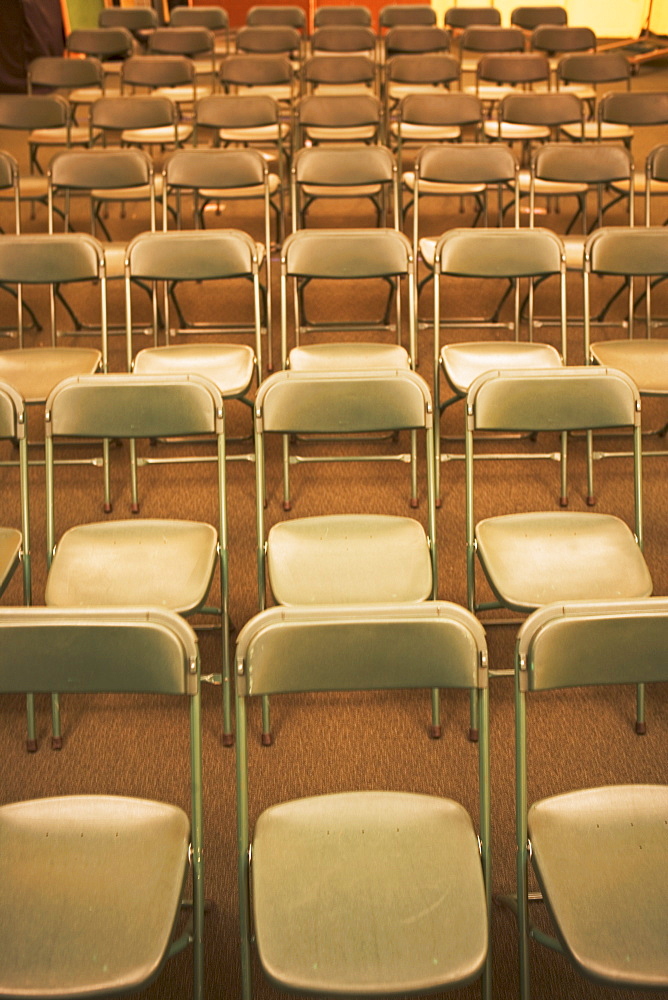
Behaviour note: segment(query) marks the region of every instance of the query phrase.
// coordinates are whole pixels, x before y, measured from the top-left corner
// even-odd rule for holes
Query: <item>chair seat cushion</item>
[[[183,374],[194,373],[210,379],[218,388],[223,396],[228,398],[242,396],[248,391],[253,380],[255,369],[255,357],[253,349],[247,345],[207,344],[187,344],[144,349],[137,354],[133,369],[136,374]]]
[[[102,355],[99,350],[88,348],[60,347],[56,348],[44,347],[3,350],[0,354],[0,379],[10,383],[23,397],[26,402],[31,403],[45,402],[54,387],[65,378],[80,375],[89,375],[95,373],[101,365]]]
[[[160,606],[185,614],[202,606],[207,594],[215,566],[217,553],[217,533],[212,525],[200,522],[162,519],[143,519],[99,522],[75,526],[63,534],[57,546],[46,584],[45,603],[56,607],[117,606]]]
[[[654,989],[668,987],[668,949],[665,942],[668,923],[668,868],[666,864],[668,800],[668,785],[622,785],[573,791],[537,802],[529,810],[528,819],[534,866],[553,918],[570,957],[586,976],[614,986]]]
[[[0,807],[0,923],[3,938],[0,989],[5,995],[46,997],[115,994],[138,990],[160,970],[170,943],[188,863],[189,819],[177,806],[140,799],[92,795],[58,797],[19,802]]]
[[[285,605],[390,602],[418,602],[430,597],[432,586],[431,560],[426,535],[420,523],[412,518],[387,515],[327,515],[282,521],[273,526],[268,534],[267,557],[268,574],[272,592],[277,603]]]
[[[221,141],[226,143],[231,142],[245,143],[246,142],[259,142],[264,141],[273,142],[277,142],[279,136],[284,139],[289,133],[289,126],[285,123],[277,123],[260,126],[245,128],[222,128],[218,130],[218,135]]]
[[[372,141],[377,131],[377,125],[360,125],[362,126],[328,127],[308,126],[305,130],[308,138],[316,142],[341,142]]]
[[[292,349],[289,353],[289,368],[296,371],[343,371],[363,369],[367,367],[398,369],[410,369],[410,358],[405,348],[396,344],[353,342],[344,343],[327,343],[302,346]]]
[[[192,126],[187,123],[179,123],[176,127],[168,125],[151,128],[143,128],[122,130],[121,137],[122,143],[146,145],[156,144],[172,146],[174,142],[183,143],[189,139],[192,133]]]
[[[455,392],[465,395],[473,381],[484,372],[503,368],[540,369],[562,366],[562,359],[557,349],[548,344],[511,341],[479,341],[475,342],[449,344],[442,348],[440,358],[443,371],[448,382]]]
[[[11,576],[19,560],[22,542],[22,537],[21,532],[15,529],[4,527],[0,527],[0,593],[1,593]]]
[[[490,139],[507,141],[532,140],[540,141],[550,139],[550,128],[546,126],[515,123],[491,119],[485,122],[483,128],[485,136]]]
[[[401,124],[393,123],[391,127],[391,133],[397,137],[401,135],[403,141],[410,142],[418,141],[423,142],[456,141],[461,137],[461,127],[451,125],[432,125],[403,122]]]
[[[487,922],[481,864],[474,830],[467,812],[453,800],[405,793],[371,791],[328,795],[282,803],[263,812],[256,823],[251,869],[254,922],[259,958],[267,975],[277,985],[298,992],[355,995],[376,995],[430,991],[470,981],[481,971],[487,949]]]
[[[419,184],[420,195],[464,196],[469,195],[481,195],[485,193],[486,187],[484,183],[473,182],[469,183],[456,183],[425,180],[421,178]],[[402,182],[409,191],[415,191],[415,174],[412,170],[402,174]],[[435,249],[436,240],[432,242]]]
[[[558,511],[522,513],[489,518],[478,523],[475,530],[478,555],[494,593],[504,606],[520,611],[528,611],[554,601],[598,599],[630,599],[650,596],[653,584],[646,562],[629,527],[619,518],[606,514]]]
[[[561,131],[572,141],[580,141],[583,137],[586,140],[597,140],[599,136],[599,124],[596,122],[584,122],[584,136],[583,135],[581,126],[577,124],[571,125],[565,125],[561,127]],[[616,139],[621,140],[633,138],[633,131],[629,126],[608,122],[600,122],[601,138],[608,140],[612,140]]]
[[[616,340],[591,344],[591,355],[599,364],[622,370],[630,376],[642,394],[668,396],[668,340],[640,339]]]

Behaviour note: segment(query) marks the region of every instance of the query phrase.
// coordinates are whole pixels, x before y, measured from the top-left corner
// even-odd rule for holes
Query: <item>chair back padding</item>
[[[60,383],[47,400],[46,436],[51,438],[56,435],[79,437],[124,438],[174,436],[204,434],[222,434],[224,423],[222,396],[216,386],[206,379],[196,375],[152,376],[104,374],[95,376],[70,378]]]
[[[188,56],[172,55],[158,55],[146,56],[138,55],[125,60],[121,68],[121,81],[122,87],[126,85],[142,87],[173,87],[184,85],[193,84],[195,79],[195,67],[193,62]]]
[[[94,609],[2,608],[0,612],[0,691],[5,692],[152,692],[166,694],[195,694],[198,688],[197,659],[197,639],[191,627],[178,614],[160,609]]]
[[[182,149],[170,156],[165,163],[163,175],[168,187],[201,188],[245,188],[264,184],[267,176],[267,168],[266,161],[258,151],[253,149],[205,149]]]
[[[519,278],[561,273],[563,265],[564,252],[562,242],[556,234],[544,229],[523,230],[501,229],[457,229],[446,232],[436,245],[435,270],[457,276]]]
[[[175,230],[167,232],[144,233],[134,238],[128,246],[126,256],[129,277],[147,280],[197,280],[220,279],[251,276],[257,269],[257,257],[256,244],[247,233],[237,230],[211,230],[183,231]]]
[[[633,161],[626,147],[609,144],[589,143],[554,143],[539,147],[534,156],[533,171],[536,178],[558,182],[578,182],[590,184],[605,183],[621,180],[630,180],[633,176]]]
[[[540,25],[567,25],[567,10],[562,6],[539,6],[524,6],[515,8],[511,13],[511,24],[527,30],[533,29]]]
[[[325,96],[309,95],[299,102],[297,112],[298,124],[303,127],[344,128],[367,125],[378,125],[380,121],[381,104],[373,95],[356,94],[354,95],[329,95]]]
[[[307,27],[306,13],[303,8],[297,6],[283,5],[277,6],[257,5],[250,8],[246,17],[246,24],[250,26],[271,25],[287,25],[302,31]]]
[[[419,84],[423,83],[446,84],[459,80],[460,74],[459,60],[449,54],[430,53],[412,54],[405,54],[393,56],[387,63],[385,69],[385,78],[387,82]]]
[[[54,94],[48,95],[0,94],[0,128],[28,130],[47,128],[59,128],[67,125],[70,118],[70,107],[68,101],[60,95]]]
[[[402,53],[423,53],[446,52],[450,50],[451,44],[450,32],[434,25],[411,25],[405,24],[390,29],[385,38],[385,50],[388,57]]]
[[[663,226],[639,228],[617,227],[605,227],[595,232],[588,240],[585,246],[585,268],[589,271],[603,274],[624,275],[668,275],[668,232]]]
[[[581,602],[547,606],[531,615],[519,631],[518,648],[522,689],[534,691],[595,684],[631,684],[668,681],[668,598],[658,597],[626,602]]]
[[[226,30],[229,26],[229,17],[227,11],[218,6],[199,6],[195,7],[185,6],[173,7],[170,13],[170,27],[175,28],[198,26],[205,27],[211,31]]]
[[[485,55],[478,62],[476,74],[478,80],[491,81],[496,83],[513,85],[523,83],[527,84],[542,81],[548,81],[550,77],[550,67],[548,58],[540,53],[532,52],[508,53]]]
[[[621,52],[593,52],[588,54],[576,54],[564,56],[558,63],[558,80],[567,83],[579,83],[595,85],[623,80],[630,81],[632,68],[628,60]]]
[[[282,55],[268,56],[269,55],[256,56],[249,54],[232,55],[224,60],[219,75],[223,85],[252,86],[276,85],[281,84],[292,84],[293,72],[291,64],[288,58]]]
[[[409,241],[404,235],[392,229],[379,228],[360,230],[301,230],[288,237],[283,245],[281,256],[284,272],[291,276],[340,279],[384,277],[407,274],[412,267],[412,249]]]
[[[584,109],[583,102],[576,94],[564,92],[556,93],[522,93],[505,95],[499,104],[499,117],[502,121],[518,124],[553,126],[584,122]]]
[[[467,426],[468,430],[563,431],[626,426],[636,428],[640,425],[640,398],[637,388],[626,374],[612,369],[573,366],[560,369],[501,371],[484,373],[472,383],[467,399]]]
[[[394,180],[395,168],[394,157],[388,148],[380,146],[330,149],[325,147],[307,147],[298,151],[293,160],[293,172],[296,183],[311,185],[365,185],[377,183],[390,183]]]
[[[156,10],[151,7],[130,7],[118,8],[106,7],[98,14],[98,26],[102,28],[110,28],[123,27],[131,31],[151,30],[158,27],[158,15]]]
[[[134,41],[131,33],[126,26],[104,27],[84,29],[74,29],[68,36],[66,42],[67,51],[95,56],[101,59],[116,57],[126,58],[134,52]]]
[[[604,95],[599,103],[599,120],[611,123],[641,126],[651,126],[664,124],[668,122],[668,92],[616,91]]]
[[[196,106],[196,121],[198,126],[213,128],[251,128],[277,124],[279,120],[279,108],[276,100],[268,95],[243,94],[239,95],[215,94],[198,99]]]
[[[491,184],[515,181],[518,165],[517,161],[509,148],[504,146],[468,143],[460,144],[426,146],[419,152],[415,170],[419,181],[472,184],[481,183]]]
[[[237,32],[236,41],[236,48],[239,53],[245,52],[258,54],[299,53],[301,48],[301,36],[298,30],[288,25],[275,25],[271,26],[243,27]]]
[[[177,114],[175,105],[168,97],[157,95],[126,95],[118,97],[102,97],[92,104],[90,121],[91,129],[102,128],[121,130],[129,129],[153,128],[176,124]]]
[[[152,159],[141,149],[111,149],[96,150],[82,149],[65,151],[56,155],[51,162],[49,174],[52,187],[56,189],[84,190],[99,189],[109,190],[143,186],[150,184],[153,176]]]
[[[371,86],[375,80],[376,72],[376,67],[372,59],[364,55],[314,55],[305,62],[302,73],[303,82],[313,85],[327,84],[334,85],[363,84]]]
[[[460,39],[460,51],[468,50],[478,52],[508,52],[512,51],[521,52],[525,50],[525,39],[523,31],[519,28],[511,27],[489,26],[479,23],[466,27]]]
[[[433,7],[425,4],[391,4],[381,8],[378,17],[379,29],[390,28],[402,25],[420,25],[431,26],[436,24],[437,16]]]
[[[408,607],[389,605],[302,608],[276,607],[260,613],[242,629],[237,642],[237,686],[241,696],[266,695],[282,692],[447,687],[472,689],[487,686],[485,639],[482,627],[467,610],[454,604],[430,601]]]
[[[255,408],[257,432],[298,433],[349,433],[424,428],[432,427],[432,405],[428,388],[422,377],[408,370],[371,372],[323,373],[277,372],[262,383],[257,395]]]
[[[0,235],[0,281],[9,283],[48,284],[95,280],[102,276],[104,265],[104,252],[101,244],[90,235],[77,233],[49,235],[45,234]]]
[[[314,54],[320,52],[341,53],[364,52],[375,52],[376,37],[371,28],[359,25],[345,25],[332,25],[316,28],[311,37],[311,50]]]
[[[183,55],[193,57],[200,55],[213,54],[215,47],[215,39],[212,31],[205,27],[199,26],[177,27],[156,28],[148,37],[148,51],[163,54]]]
[[[399,121],[419,125],[453,126],[479,124],[483,118],[483,110],[480,98],[475,95],[453,92],[440,94],[408,94],[400,101]]]
[[[334,26],[345,25],[371,27],[371,13],[368,7],[354,4],[347,4],[342,6],[326,5],[318,6],[314,13],[314,25],[316,29],[325,26]]]
[[[497,8],[477,6],[451,7],[445,11],[445,26],[462,30],[474,25],[501,26],[501,13]]]
[[[591,28],[585,27],[553,24],[546,21],[534,27],[531,37],[531,47],[550,53],[587,51],[588,50],[595,50],[597,42],[596,34]]]
[[[59,56],[41,56],[32,60],[28,67],[28,87],[43,86],[65,88],[73,88],[93,86],[102,87],[104,75],[102,64],[98,59],[92,56],[82,58],[72,59]]]

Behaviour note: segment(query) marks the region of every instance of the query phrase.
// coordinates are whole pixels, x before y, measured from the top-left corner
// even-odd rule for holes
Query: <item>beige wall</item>
[[[640,31],[645,21],[649,7],[649,0],[554,0],[567,8],[570,25],[588,25],[601,37],[635,37]],[[668,0],[654,0],[654,6],[651,27],[654,32],[668,34]],[[509,25],[511,11],[518,5],[547,5],[533,0],[497,0],[489,6],[495,6],[500,10],[503,24]],[[445,10],[452,6],[461,6],[478,5],[485,0],[432,0],[432,4],[438,12],[439,22],[442,23]]]

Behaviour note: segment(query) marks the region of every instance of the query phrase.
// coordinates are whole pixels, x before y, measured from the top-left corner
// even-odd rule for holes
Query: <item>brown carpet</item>
[[[467,740],[468,699],[460,694],[443,698],[444,737],[438,742],[428,739],[429,701],[426,693],[273,698],[274,747],[259,747],[259,712],[251,714],[251,790],[253,815],[274,800],[348,788],[405,788],[453,796],[476,814],[476,748]],[[14,696],[0,699],[0,767],[3,801],[73,791],[142,794],[187,805],[187,718],[170,701],[143,697],[112,699],[100,696],[63,699],[64,746],[60,754],[50,751],[48,699],[38,698],[39,753],[25,754],[23,702]],[[666,782],[668,758],[668,692],[652,687],[648,693],[648,733],[640,739],[633,733],[633,691],[570,691],[534,698],[531,714],[531,799],[553,791],[617,781]],[[213,905],[206,919],[206,988],[209,996],[237,996],[239,989],[235,840],[234,751],[221,747],[221,690],[204,686],[204,762],[206,893]],[[394,464],[304,465],[293,471],[294,516],[349,510],[408,513],[407,467]],[[492,681],[491,702],[494,892],[510,892],[514,883],[513,682],[506,678]],[[243,461],[229,463],[230,603],[236,630],[257,610],[253,465]],[[215,519],[213,467],[195,464],[152,467],[141,472],[142,515]],[[505,510],[557,505],[558,469],[556,463],[481,463],[479,517]],[[464,463],[454,460],[442,467],[442,505],[438,513],[439,596],[465,604]],[[644,464],[646,552],[657,594],[668,593],[668,533],[666,513],[666,459],[649,457]],[[57,534],[78,521],[101,518],[100,470],[67,467],[57,470]],[[577,976],[563,958],[536,947],[533,968],[534,995],[548,1000],[602,997],[606,992]],[[492,931],[495,997],[506,1000],[517,996],[516,925],[511,914],[495,906]],[[625,459],[596,463],[598,509],[631,517],[630,466]],[[45,572],[43,469],[37,464],[30,470],[35,604],[42,600]],[[170,963],[148,994],[168,1000],[189,995],[191,962],[188,952]],[[317,307],[342,315],[381,294],[349,288],[323,291]],[[113,449],[114,517],[129,516],[127,448]],[[511,624],[487,629],[492,667],[511,666],[515,628]],[[496,293],[461,283],[454,289],[452,315],[481,310],[494,301]],[[585,510],[583,440],[571,442],[571,510]],[[237,307],[239,293],[217,297],[200,287],[189,298],[193,316]],[[267,519],[281,519],[279,453],[275,443],[270,454]],[[0,487],[4,523],[15,523],[17,479],[13,470],[3,470]],[[227,413],[230,436],[249,431],[248,409],[233,402]],[[212,634],[202,633],[203,672],[219,670],[218,647]],[[646,429],[665,425],[665,404],[649,400],[643,410]],[[426,328],[420,335],[420,371],[431,382],[431,334]],[[112,215],[115,236],[144,228],[132,209],[124,222]],[[581,285],[576,277],[569,280],[570,316],[581,315]],[[443,425],[447,434],[459,434],[463,423],[462,406],[454,406]],[[581,327],[570,326],[570,362],[582,360]],[[434,231],[466,223],[471,216],[433,216]],[[659,90],[666,74],[647,67],[642,85]],[[644,134],[635,152],[638,163],[647,149],[666,136]],[[5,294],[0,296],[0,324],[10,323],[12,304]],[[112,368],[123,368],[121,338],[113,338]],[[21,603],[20,583],[13,581],[3,603]],[[225,211],[214,224],[241,225],[248,221]],[[545,289],[540,312],[554,311],[554,290]],[[40,437],[41,412],[31,413],[31,438]],[[268,997],[275,992],[256,974],[257,997]],[[668,294],[657,292],[656,310],[668,315]],[[546,218],[545,224],[562,230],[566,212]],[[117,316],[123,300],[118,288],[109,296]],[[43,316],[45,300],[30,292],[30,298]],[[430,292],[423,299],[422,315],[429,316]],[[476,996],[477,985],[453,995]],[[521,447],[545,449],[543,439]],[[649,438],[648,449],[666,444]],[[40,217],[25,227],[39,229]],[[40,342],[31,333],[27,345]],[[8,446],[1,457],[14,457]]]

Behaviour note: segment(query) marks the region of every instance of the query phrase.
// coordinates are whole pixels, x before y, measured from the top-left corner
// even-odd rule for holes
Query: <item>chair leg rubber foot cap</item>
[[[140,510],[139,504],[134,504],[134,503],[130,505],[130,510],[133,515],[135,515],[139,514]]]
[[[479,737],[479,733],[478,729],[469,728],[469,742],[478,742]]]
[[[52,737],[51,742],[51,746],[52,750],[58,750],[62,749],[63,742],[61,737]]]
[[[568,499],[569,498],[561,496],[559,500],[559,505],[562,509],[568,506]]]
[[[596,505],[596,497],[593,495],[588,495],[586,499],[587,506],[591,507]]]
[[[263,732],[261,736],[261,742],[262,746],[271,746],[273,742],[273,737],[271,733]]]
[[[435,725],[431,724],[429,727],[429,737],[435,740],[441,738],[442,732],[442,727],[439,725]]]
[[[437,498],[435,502],[435,505],[437,509],[440,509],[442,505],[442,500],[439,498]]]
[[[413,509],[417,509],[419,505],[419,501],[415,498],[411,498],[410,501],[410,507]]]
[[[229,733],[224,733],[222,739],[222,745],[226,747],[230,747],[234,745],[234,738],[233,734]]]
[[[103,510],[105,514],[108,514],[112,512],[113,507],[111,503],[107,504],[106,502],[103,506]]]
[[[284,502],[282,506],[283,506],[283,510],[287,512],[291,511],[293,505],[289,502]]]
[[[27,739],[26,742],[26,749],[28,753],[33,753],[37,751],[38,747],[37,740],[33,739]]]
[[[635,727],[636,734],[641,735],[646,735],[646,724],[644,723],[636,722]]]

